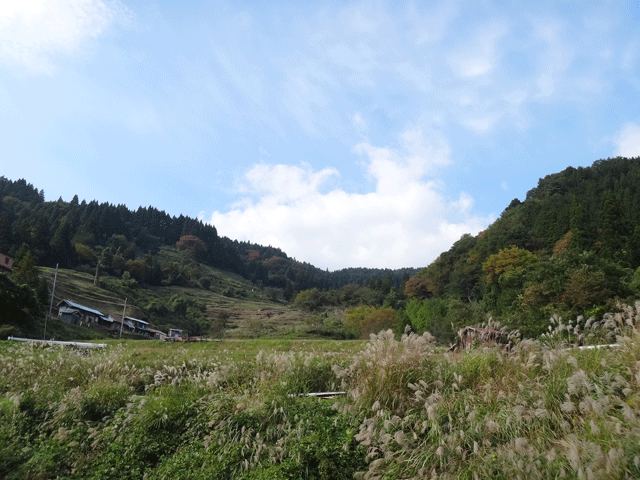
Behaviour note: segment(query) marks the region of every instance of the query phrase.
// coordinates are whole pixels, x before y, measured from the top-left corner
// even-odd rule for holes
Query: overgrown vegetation
[[[219,344],[178,346],[159,342],[109,342],[108,349],[81,355],[75,350],[0,342],[0,476],[8,479],[83,478],[222,478],[278,479],[405,478],[637,478],[640,474],[640,301],[633,306],[622,306],[618,314],[606,314],[603,321],[577,319],[567,323],[555,317],[546,335],[538,340],[522,340],[509,351],[487,347],[456,354],[444,353],[429,334],[404,333],[398,340],[390,330],[371,336],[370,342],[300,341],[232,341]],[[322,400],[300,394],[345,389],[346,395],[334,400]],[[575,345],[588,340],[593,343],[615,341],[619,346],[579,350]]]

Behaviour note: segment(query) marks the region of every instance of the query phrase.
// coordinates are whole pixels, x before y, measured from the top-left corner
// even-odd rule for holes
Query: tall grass
[[[568,338],[564,333],[562,342],[523,341],[510,352],[489,348],[459,355],[431,355],[431,360],[412,364],[400,361],[388,366],[389,338],[378,336],[371,341],[379,346],[367,348],[367,362],[355,362],[350,374],[354,403],[366,417],[361,423],[357,439],[368,448],[368,469],[359,473],[360,478],[635,478],[640,475],[640,429],[638,409],[640,405],[640,303],[609,315],[594,328],[592,320],[588,328],[597,331],[600,340],[616,340],[622,347],[589,350],[567,349]],[[359,379],[362,373],[369,376],[372,365],[396,373],[394,378],[367,391],[368,399],[357,398],[363,391]],[[395,380],[399,378],[417,378],[410,384],[414,397],[408,397]],[[594,338],[572,325],[573,343]],[[402,400],[380,402],[378,392],[389,390]],[[565,326],[556,330],[556,336],[567,330]],[[402,338],[397,347],[408,341]]]
[[[379,333],[361,348],[347,343],[232,342],[207,346],[114,342],[105,350],[82,355],[69,349],[0,343],[0,479],[219,478],[223,479],[334,478],[398,479],[421,478],[528,478],[640,478],[640,304],[622,307],[601,321],[578,319],[568,324],[556,318],[548,335],[539,340],[522,340],[510,351],[489,347],[453,354],[436,347],[430,335]],[[304,397],[310,391],[344,389],[348,394],[335,401]],[[615,340],[619,347],[581,350],[574,345]]]

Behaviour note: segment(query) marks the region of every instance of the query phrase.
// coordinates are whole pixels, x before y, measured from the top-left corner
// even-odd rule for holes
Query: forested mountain
[[[532,335],[539,334],[547,327],[550,316],[556,314],[575,319],[579,314],[586,318],[613,309],[618,300],[632,301],[638,297],[640,284],[640,159],[616,158],[596,161],[590,168],[571,168],[540,179],[537,186],[528,192],[524,201],[514,199],[497,220],[486,230],[475,237],[465,235],[435,261],[407,282],[405,292],[412,299],[407,306],[407,322],[418,328],[451,334],[451,329],[465,322],[480,321],[487,313]]]
[[[383,311],[385,318],[371,327],[393,323],[400,329],[408,323],[417,331],[429,330],[443,341],[452,338],[457,327],[484,322],[488,315],[522,331],[526,335],[538,335],[546,329],[551,315],[560,315],[570,319],[596,317],[615,308],[617,301],[633,301],[640,297],[640,159],[616,158],[596,161],[591,167],[569,168],[541,179],[522,201],[514,199],[495,222],[477,236],[465,235],[420,272],[411,268],[395,270],[352,268],[329,272],[289,257],[278,248],[218,237],[215,227],[185,216],[173,217],[150,206],[131,211],[125,205],[81,201],[45,201],[44,192],[23,180],[12,181],[0,176],[0,251],[16,258],[13,277],[17,284],[30,283],[46,299],[46,284],[38,286],[33,280],[33,265],[66,267],[148,285],[172,285],[208,288],[212,285],[199,266],[203,264],[242,275],[260,287],[267,287],[269,299],[295,301],[298,306],[310,310],[339,306],[352,308],[362,305],[395,311]],[[362,310],[358,322],[374,311]]]
[[[414,274],[417,270],[346,269],[335,272],[324,271],[304,262],[289,258],[286,253],[275,247],[265,246],[219,237],[215,227],[182,215],[175,217],[153,207],[141,207],[131,212],[125,205],[80,201],[76,194],[71,201],[45,201],[44,193],[22,179],[15,182],[0,176],[0,252],[14,256],[17,264],[28,252],[36,265],[91,270],[97,269],[107,274],[121,276],[126,272],[138,282],[151,285],[171,284],[182,285],[199,285],[200,280],[188,262],[171,262],[158,254],[161,247],[176,247],[193,251],[189,259],[193,263],[201,263],[241,275],[259,285],[283,289],[287,300],[291,299],[297,291],[313,288],[338,288],[349,283],[365,285],[376,278],[391,275],[393,283],[399,288],[404,273]]]

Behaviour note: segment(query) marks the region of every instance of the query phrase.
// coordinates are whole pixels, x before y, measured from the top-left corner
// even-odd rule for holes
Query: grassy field
[[[384,331],[367,341],[257,340],[226,340],[220,343],[172,344],[150,341],[108,341],[108,348],[84,352],[73,349],[0,342],[0,478],[13,479],[134,479],[193,478],[248,479],[293,479],[526,478],[626,479],[640,477],[640,303],[583,330],[558,322],[548,336],[540,340],[522,340],[510,351],[486,347],[452,355],[436,347],[430,335],[406,334],[399,339]],[[569,332],[572,341],[616,339],[618,346],[582,350],[567,342]],[[344,390],[347,394],[332,400],[305,397],[307,392]]]

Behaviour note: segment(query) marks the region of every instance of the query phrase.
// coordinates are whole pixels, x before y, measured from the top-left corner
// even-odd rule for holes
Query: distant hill
[[[432,309],[438,311],[422,322],[426,328],[445,327],[446,323],[461,317],[478,320],[489,314],[531,334],[542,333],[553,313],[569,317],[599,315],[614,308],[617,301],[632,301],[639,297],[640,280],[640,158],[615,158],[596,161],[591,167],[569,168],[539,180],[538,185],[530,190],[523,201],[515,198],[494,223],[474,238],[467,234],[409,281],[405,293],[416,299],[428,299]]]
[[[139,316],[160,328],[181,327],[195,335],[210,333],[222,324],[236,336],[272,333],[302,321],[308,314],[299,311],[294,314],[281,311],[301,290],[339,288],[349,284],[364,286],[384,283],[386,290],[389,282],[397,288],[417,269],[390,270],[358,268],[329,272],[291,258],[281,249],[219,237],[214,226],[183,216],[171,216],[150,206],[131,211],[124,205],[82,201],[75,195],[71,201],[46,201],[44,192],[22,179],[15,181],[0,176],[0,252],[14,258],[13,282],[0,285],[0,291],[12,297],[0,307],[0,323],[24,330],[42,330],[40,319],[49,300],[53,285],[53,267],[60,266],[61,277],[55,293],[55,303],[66,298],[117,314],[123,299],[128,297],[130,308]],[[70,328],[60,334],[77,336],[84,333]],[[383,297],[381,293],[366,297],[381,303]]]
[[[280,288],[291,293],[311,288],[337,288],[350,283],[365,285],[374,278],[390,275],[395,285],[399,286],[404,273],[414,274],[416,269],[385,270],[359,268],[328,272],[290,258],[281,249],[219,237],[215,227],[198,220],[183,216],[175,217],[150,206],[131,211],[125,205],[80,201],[76,194],[71,201],[45,201],[45,194],[23,179],[15,181],[0,176],[0,251],[19,259],[30,250],[37,265],[89,270],[100,263],[100,268],[111,274],[121,275],[127,270],[139,282],[154,285],[166,284],[195,285],[199,279],[193,279],[184,271],[170,271],[157,264],[157,253],[162,246],[175,247],[183,236],[194,236],[203,243],[192,259],[199,263],[238,274],[261,286]]]

